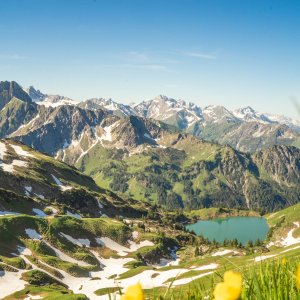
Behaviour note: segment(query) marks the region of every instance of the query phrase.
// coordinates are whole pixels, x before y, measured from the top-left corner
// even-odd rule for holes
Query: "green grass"
[[[153,270],[153,267],[149,266],[141,266],[137,267],[133,269],[129,270],[124,273],[123,273],[120,275],[119,275],[118,279],[124,279],[132,277],[141,273],[147,270]]]
[[[103,288],[99,289],[94,292],[97,296],[101,296],[109,294],[112,294],[121,290],[120,289],[119,287],[106,287],[108,288]]]
[[[24,299],[29,296],[27,295],[29,294],[33,296],[40,296],[47,300],[85,300],[89,299],[84,295],[80,294],[75,294],[66,288],[59,285],[53,284],[54,285],[40,286],[32,285],[26,286],[23,290],[16,292],[11,295],[4,298],[3,300],[9,300]]]
[[[30,271],[23,273],[22,273],[21,277],[25,282],[26,280],[29,284],[36,285],[41,285],[52,284],[56,284],[64,286],[64,284],[63,284],[59,281],[45,273],[39,270],[30,270]]]
[[[296,262],[290,261],[286,264],[282,264],[281,260],[277,260],[278,261],[265,262],[257,264],[256,265],[242,268],[234,265],[227,269],[231,269],[242,274],[243,280],[243,285],[242,289],[241,300],[296,300],[300,299],[300,292],[296,287],[296,281],[294,276],[297,264]],[[198,279],[186,285],[182,286],[172,287],[172,280],[167,288],[162,287],[144,291],[148,299],[155,300],[161,299],[180,300],[196,300],[213,299],[213,292],[217,283],[223,280],[224,270],[220,270],[211,275]],[[181,278],[185,278],[184,274]]]
[[[187,216],[192,217],[196,217],[202,220],[207,220],[217,218],[222,218],[236,216],[259,216],[259,214],[253,211],[245,210],[231,209],[227,209],[217,208],[211,207],[213,208],[206,208],[197,210],[193,210],[190,212],[186,212]]]
[[[28,268],[28,266],[24,260],[20,257],[13,257],[7,258],[9,257],[0,256],[0,262],[2,262],[15,268],[20,269],[24,269]]]

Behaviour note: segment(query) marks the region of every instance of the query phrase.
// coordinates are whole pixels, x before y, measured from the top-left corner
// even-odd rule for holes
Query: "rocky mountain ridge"
[[[247,107],[231,111],[222,106],[215,106],[211,105],[203,108],[195,104],[187,102],[183,100],[177,100],[161,95],[152,99],[136,104],[126,105],[118,103],[111,99],[95,98],[80,102],[77,102],[62,96],[42,96],[36,97],[42,93],[30,87],[29,92],[34,99],[39,99],[38,104],[55,107],[62,105],[75,105],[87,110],[105,110],[112,114],[122,118],[132,116],[137,116],[157,120],[176,127],[180,130],[210,141],[222,144],[228,144],[239,150],[247,152],[254,152],[276,144],[291,145],[300,146],[300,122],[287,117],[268,114],[263,114],[256,111],[252,107]]]

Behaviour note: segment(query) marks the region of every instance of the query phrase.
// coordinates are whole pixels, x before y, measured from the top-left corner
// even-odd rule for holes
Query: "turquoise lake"
[[[198,235],[202,235],[203,237],[208,238],[211,242],[214,238],[218,242],[222,243],[226,239],[231,240],[236,239],[244,245],[251,240],[254,242],[258,239],[263,240],[265,239],[268,232],[269,226],[264,218],[254,217],[230,217],[232,218],[220,219],[216,219],[204,221],[199,221],[194,224],[190,224],[186,226],[187,229],[192,230]]]

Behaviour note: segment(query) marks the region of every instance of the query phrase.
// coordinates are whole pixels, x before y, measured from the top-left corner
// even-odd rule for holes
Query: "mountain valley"
[[[128,286],[140,282],[148,299],[187,299],[199,299],[191,293],[191,286],[205,287],[203,295],[213,297],[206,287],[221,280],[218,275],[229,269],[247,271],[250,265],[256,270],[272,261],[287,259],[294,262],[300,258],[300,221],[299,217],[300,179],[299,122],[258,113],[249,107],[232,112],[221,106],[202,107],[162,96],[134,105],[119,104],[110,99],[91,99],[79,103],[66,97],[43,94],[34,88],[24,89],[16,82],[0,82],[0,298],[5,300],[18,299],[62,299],[85,300],[118,299]],[[235,240],[218,243],[186,229],[185,224],[213,218],[227,218],[236,216],[265,218],[270,229],[264,241],[249,241],[245,246]]]

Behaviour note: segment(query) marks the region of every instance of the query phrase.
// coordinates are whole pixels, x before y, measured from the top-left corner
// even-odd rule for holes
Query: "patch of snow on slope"
[[[226,255],[230,253],[234,253],[235,254],[239,253],[239,252],[232,250],[226,249],[224,250],[218,251],[211,255],[214,256],[222,256]]]
[[[0,218],[1,216],[14,215],[18,215],[20,214],[16,212],[4,211],[0,211]]]
[[[59,210],[58,212],[58,209],[51,206],[47,206],[46,209],[48,209],[52,211],[52,214],[58,214]]]
[[[59,106],[66,105],[77,106],[78,102],[78,101],[73,100],[62,96],[52,95],[50,95],[47,97],[42,101],[37,101],[36,103],[39,105],[43,105],[47,107],[54,107],[54,108]]]
[[[261,256],[255,257],[254,261],[257,262],[258,262],[271,258],[277,256],[275,255],[264,255],[266,256]]]
[[[25,229],[25,231],[29,238],[39,240],[43,239],[41,238],[43,237],[39,234],[38,234],[36,230],[32,229]]]
[[[1,142],[0,143],[0,160],[3,160],[4,156],[5,154],[6,156],[7,149],[5,143]]]
[[[132,238],[136,240],[138,238],[139,234],[139,232],[137,231],[133,231],[132,234]]]
[[[32,253],[30,249],[20,246],[17,246],[17,252],[21,255],[32,255]]]
[[[178,280],[175,280],[172,284],[172,286],[177,286],[187,284],[193,281],[202,277],[207,276],[215,272],[212,271],[210,272],[206,272],[208,273],[201,274],[197,276],[187,278],[183,278]]]
[[[57,257],[58,257],[62,260],[76,264],[78,264],[80,266],[89,266],[91,265],[83,261],[77,260],[71,257],[49,243],[47,241],[43,240],[43,244],[44,243],[54,251]]]
[[[32,191],[32,187],[30,186],[25,186],[25,190],[29,192],[30,194]]]
[[[82,218],[81,215],[80,215],[77,213],[73,213],[67,210],[66,213],[68,215],[79,219]]]
[[[43,299],[43,297],[39,295],[35,295],[33,296],[29,294],[28,294],[26,298],[23,299],[26,300],[30,300],[39,299]]]
[[[42,194],[38,194],[34,193],[37,197],[41,199],[45,199],[45,198]]]
[[[140,248],[148,246],[153,246],[154,244],[153,242],[146,240],[144,240],[142,241],[138,244],[132,241],[128,241],[130,245],[130,249],[129,247],[130,252],[132,252],[136,251]]]
[[[146,240],[138,244],[132,241],[128,241],[130,245],[130,248],[123,246],[119,244],[111,239],[107,237],[103,237],[101,238],[96,238],[96,242],[100,245],[105,246],[108,248],[117,252],[119,256],[126,256],[128,253],[133,252],[137,250],[142,247],[148,246],[152,246],[155,245],[151,242]]]
[[[298,238],[294,238],[293,235],[294,231],[298,228],[300,227],[300,223],[298,222],[294,222],[294,226],[295,224],[296,228],[291,229],[288,233],[286,238],[281,241],[281,244],[286,247],[299,243],[300,243],[300,237]]]
[[[6,172],[13,173],[14,169],[14,166],[22,167],[26,167],[27,166],[27,162],[19,160],[13,160],[11,164],[7,164],[3,162],[0,161],[0,167],[2,167],[2,169]]]
[[[21,279],[22,272],[23,273],[27,271],[28,270],[24,270],[16,272],[11,272],[3,271],[5,272],[0,272],[0,285],[1,289],[0,294],[1,292],[1,299],[2,297],[4,298],[9,295],[17,291],[24,289],[27,282]]]
[[[25,188],[25,195],[29,197],[32,190],[32,187],[28,186],[23,187]]]
[[[84,244],[86,247],[90,247],[90,240],[88,239],[76,239],[72,237],[69,235],[65,234],[61,232],[60,233],[61,237],[62,236],[74,244],[80,246],[81,248]]]
[[[112,141],[112,129],[114,128],[115,124],[113,124],[109,126],[103,128],[104,132],[105,133],[101,136],[101,140],[110,141]]]
[[[119,256],[126,256],[130,250],[126,247],[119,244],[111,239],[107,237],[104,237],[100,238],[96,238],[96,241],[99,245],[104,246],[113,250],[117,252]]]
[[[41,210],[37,208],[33,208],[32,211],[37,215],[35,216],[42,217],[46,217],[47,215]]]
[[[20,146],[16,145],[11,145],[11,146],[18,155],[28,157],[33,157],[35,156],[31,154],[27,151],[23,150],[24,149]]]
[[[52,177],[55,182],[60,188],[62,191],[65,191],[68,190],[73,188],[71,186],[67,186],[63,185],[63,184],[57,177],[52,174],[51,175]]]
[[[212,270],[217,269],[217,268],[219,265],[215,263],[212,263],[208,265],[204,265],[199,267],[194,268],[193,270],[199,271],[208,270]]]

